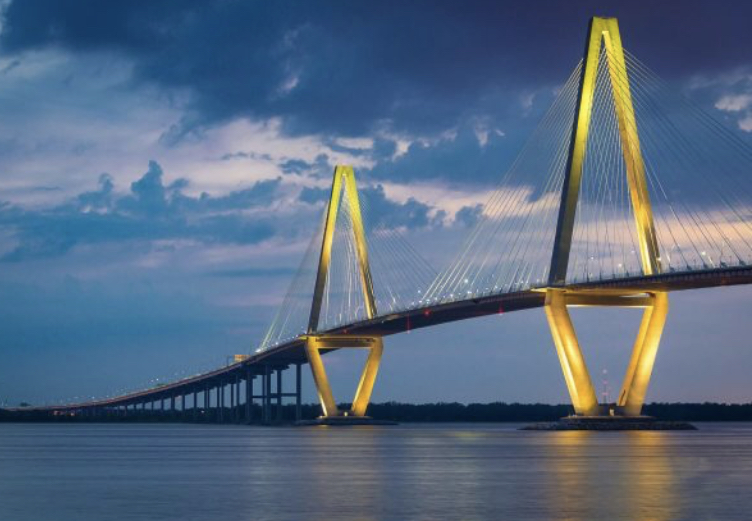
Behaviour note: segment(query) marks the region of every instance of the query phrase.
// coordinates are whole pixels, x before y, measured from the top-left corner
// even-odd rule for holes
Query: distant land
[[[572,405],[528,404],[495,402],[483,404],[440,403],[414,404],[388,402],[371,404],[367,412],[372,418],[405,422],[529,422],[553,421],[573,413]],[[752,421],[752,404],[694,403],[651,403],[644,406],[643,414],[664,420],[681,421]],[[0,409],[0,422],[33,421],[92,421],[86,418],[56,418],[30,411],[13,411]],[[182,421],[179,415],[162,414],[158,411],[146,411],[145,415],[139,418],[112,418],[106,421]],[[317,417],[321,412],[318,404],[304,404],[302,408],[302,417],[307,420]],[[289,419],[294,418],[294,405],[284,405],[284,418]],[[254,417],[260,417],[260,409],[257,404],[254,409]],[[185,414],[187,419],[191,418],[190,409]],[[230,418],[228,407],[225,417]],[[343,408],[349,407],[343,403]]]

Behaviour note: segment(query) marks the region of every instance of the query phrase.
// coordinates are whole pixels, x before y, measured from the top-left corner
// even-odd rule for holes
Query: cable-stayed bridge
[[[380,211],[372,190],[359,190],[352,167],[336,167],[328,205],[281,306],[261,345],[249,356],[205,374],[110,399],[34,409],[53,414],[128,415],[155,410],[181,411],[195,419],[251,421],[259,403],[261,422],[279,418],[284,400],[295,399],[299,418],[302,365],[310,366],[325,418],[365,416],[383,352],[383,337],[419,328],[500,313],[543,307],[576,415],[639,416],[645,398],[667,313],[670,291],[752,283],[752,147],[681,95],[623,47],[616,19],[594,18],[590,24],[584,55],[558,93],[553,104],[485,204],[476,222],[449,264],[437,272],[404,237],[397,217]],[[617,402],[600,405],[567,308],[572,306],[636,307],[645,310]],[[366,348],[368,355],[350,410],[340,410],[329,386],[323,354],[340,348]],[[284,392],[282,373],[294,367],[296,388]]]

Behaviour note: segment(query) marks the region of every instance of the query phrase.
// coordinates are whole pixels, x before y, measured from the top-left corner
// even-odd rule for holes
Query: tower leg
[[[599,405],[576,335],[567,307],[569,305],[603,307],[635,307],[644,308],[643,316],[622,387],[616,406],[612,413],[621,416],[639,416],[644,402],[668,311],[668,297],[666,292],[643,293],[632,291],[604,290],[572,291],[549,289],[546,293],[545,310],[566,382],[576,414],[589,416],[604,414],[605,405]]]
[[[378,371],[383,351],[383,340],[379,337],[349,337],[343,336],[319,337],[311,335],[307,337],[305,346],[314,381],[322,408],[324,417],[347,416],[364,417],[368,407]],[[365,348],[370,350],[353,401],[351,411],[341,412],[337,407],[324,366],[320,351],[322,349],[338,349],[341,348]]]
[[[650,296],[653,305],[645,308],[638,335],[633,350],[617,405],[624,415],[633,416],[640,415],[644,402],[668,311],[668,295],[664,292],[657,292]]]
[[[328,380],[320,353],[317,347],[313,343],[313,337],[306,339],[306,352],[319,399],[325,417],[334,416],[338,416],[339,412]]]
[[[383,342],[381,338],[377,338],[373,347],[369,351],[365,366],[358,385],[353,401],[351,413],[354,416],[360,417],[365,416],[367,408],[369,404],[383,352]]]
[[[548,290],[546,294],[545,311],[571,400],[577,415],[596,415],[600,412],[595,391],[583,356],[576,335],[566,304],[566,296],[564,292],[559,290]]]

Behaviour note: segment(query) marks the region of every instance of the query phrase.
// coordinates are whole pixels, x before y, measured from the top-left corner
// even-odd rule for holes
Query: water
[[[515,425],[404,425],[396,427],[332,428],[272,428],[235,426],[76,424],[0,424],[0,521],[257,520],[429,520],[450,519],[473,520],[559,519],[578,520],[751,519],[752,503],[752,424],[703,424],[698,432],[587,433],[583,432],[520,432]]]

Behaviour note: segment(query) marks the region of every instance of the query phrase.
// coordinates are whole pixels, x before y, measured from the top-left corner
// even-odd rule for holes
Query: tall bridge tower
[[[586,151],[601,49],[605,46],[605,53],[623,157],[626,168],[627,184],[633,211],[643,276],[660,274],[660,257],[637,126],[618,23],[616,19],[595,17],[590,22],[579,86],[576,110],[562,191],[550,270],[549,286],[545,291],[545,310],[566,383],[576,415],[608,415],[636,416],[640,414],[644,401],[668,310],[668,293],[623,289],[570,290],[566,285],[567,270]],[[642,320],[616,406],[607,411],[599,402],[568,311],[568,306],[608,306],[645,308]]]
[[[342,197],[346,197],[350,209],[349,214],[357,259],[366,318],[373,319],[377,314],[366,239],[354,171],[351,166],[337,166],[334,172],[331,194],[328,205],[314,292],[307,332],[304,338],[306,355],[311,368],[318,395],[323,411],[323,416],[328,418],[345,417],[364,417],[374,385],[383,350],[383,342],[381,336],[356,336],[344,334],[317,334],[321,309],[330,265],[333,241],[338,211]],[[334,398],[321,355],[322,351],[329,351],[342,348],[361,348],[368,349],[369,353],[349,411],[340,411]]]

